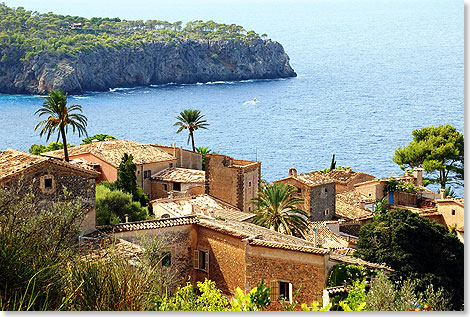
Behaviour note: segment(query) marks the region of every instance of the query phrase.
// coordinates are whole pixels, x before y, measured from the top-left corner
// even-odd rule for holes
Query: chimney
[[[347,173],[351,172],[351,170],[350,166],[348,166],[347,165],[346,170]]]
[[[289,169],[288,175],[291,176],[295,176],[293,177],[297,176],[297,170],[294,168],[290,168],[292,169]]]
[[[442,189],[441,187],[440,192],[440,199],[445,199],[446,197],[445,193],[445,189]]]
[[[411,176],[410,171],[411,170],[406,169],[405,172],[405,176],[408,176],[406,177]]]
[[[423,169],[419,167],[418,167],[414,169],[413,175],[416,180],[416,186],[422,186],[423,184],[423,177],[422,179],[423,173]]]
[[[317,246],[317,233],[318,229],[315,227],[313,228],[314,234],[314,244],[316,248]]]
[[[125,223],[128,223],[128,214],[123,215],[125,216]]]

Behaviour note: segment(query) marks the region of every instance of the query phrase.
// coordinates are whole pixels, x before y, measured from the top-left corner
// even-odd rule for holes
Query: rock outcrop
[[[0,62],[0,93],[29,94],[45,94],[52,90],[60,89],[70,94],[80,94],[86,91],[105,91],[117,87],[131,87],[170,83],[185,84],[214,81],[234,81],[250,79],[268,79],[293,77],[297,76],[289,64],[289,58],[280,43],[269,40],[255,39],[248,43],[230,40],[204,40],[183,39],[170,42],[149,42],[133,48],[125,47],[118,50],[105,48],[86,53],[81,53],[75,56],[59,56],[44,53],[30,57],[28,60],[20,59],[21,53],[9,48],[3,48],[1,53],[8,56],[7,60]]]

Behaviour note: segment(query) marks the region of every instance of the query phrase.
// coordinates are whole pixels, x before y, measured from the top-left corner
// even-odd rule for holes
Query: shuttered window
[[[271,300],[274,301],[279,299],[279,282],[277,281],[271,281],[269,287],[270,285],[271,291]]]
[[[209,253],[204,251],[199,250],[195,250],[194,253],[194,268],[197,269],[207,272],[209,272]]]

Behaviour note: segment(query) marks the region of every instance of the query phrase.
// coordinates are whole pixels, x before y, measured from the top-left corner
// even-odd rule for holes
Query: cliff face
[[[130,87],[170,83],[190,83],[216,81],[233,81],[251,79],[267,79],[293,77],[297,76],[289,64],[289,58],[281,45],[276,41],[256,39],[249,45],[229,40],[199,40],[185,39],[173,41],[173,43],[159,42],[145,43],[137,48],[124,47],[118,50],[108,49],[101,49],[88,53],[82,53],[74,57],[59,57],[47,54],[40,54],[21,62],[18,57],[19,53],[5,47],[2,51],[10,58],[0,63],[0,93],[41,94],[60,89],[71,94],[80,94],[86,91],[105,91],[115,87]]]

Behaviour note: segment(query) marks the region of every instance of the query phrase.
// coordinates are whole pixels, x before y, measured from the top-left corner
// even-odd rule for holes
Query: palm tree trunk
[[[196,152],[195,146],[194,139],[193,131],[190,130],[190,134],[192,142],[193,153],[194,152]]]
[[[65,126],[61,126],[60,130],[62,135],[63,142],[64,148],[64,153],[65,161],[68,162],[69,162],[68,151],[66,137],[66,135],[64,127]]]

